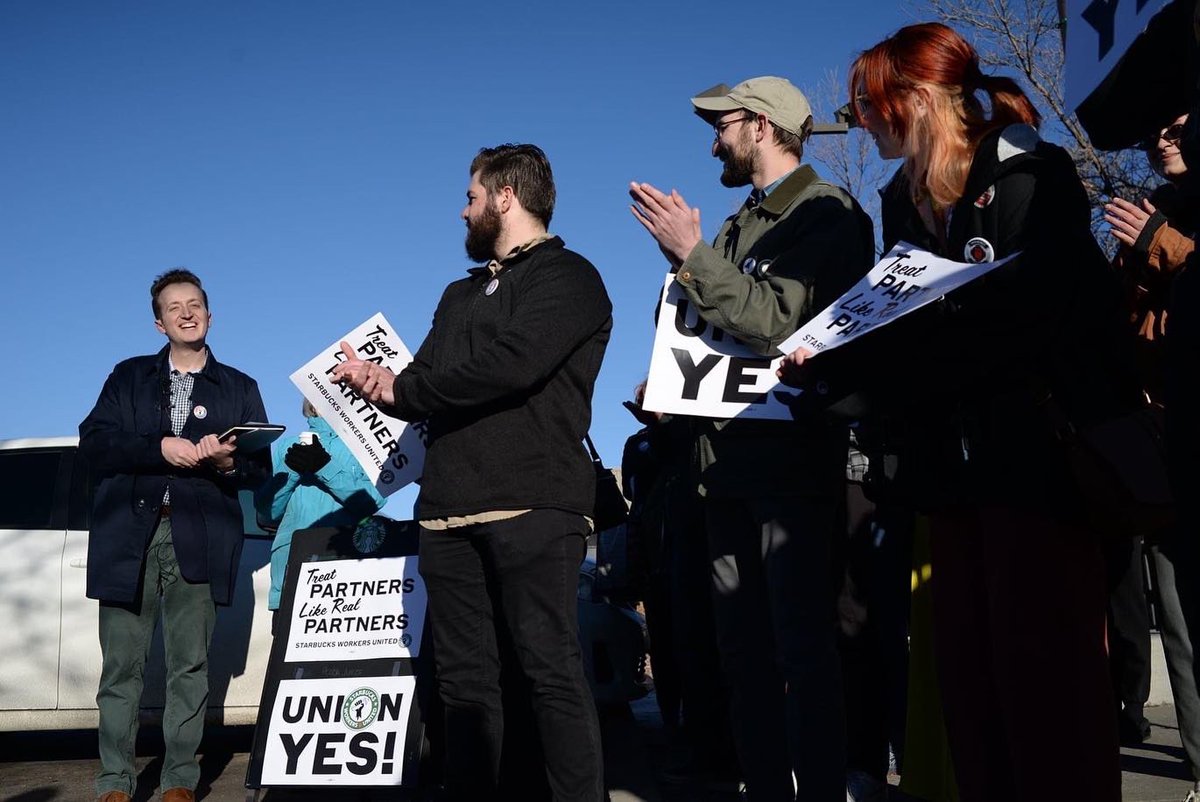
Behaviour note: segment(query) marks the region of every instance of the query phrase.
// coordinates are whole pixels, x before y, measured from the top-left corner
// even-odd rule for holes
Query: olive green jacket
[[[779,344],[853,285],[875,262],[873,228],[869,217],[846,191],[820,180],[810,165],[798,167],[757,206],[748,202],[724,223],[711,246],[699,242],[675,274],[699,316],[765,356],[777,356]],[[793,423],[784,421],[694,419],[700,492],[710,496],[745,497],[822,494],[841,486],[846,457],[846,430],[813,413]]]

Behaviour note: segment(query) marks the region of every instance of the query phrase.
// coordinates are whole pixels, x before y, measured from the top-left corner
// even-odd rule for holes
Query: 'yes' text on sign
[[[284,680],[280,682],[269,724],[269,733],[263,760],[262,782],[267,785],[324,785],[397,786],[401,784],[407,735],[416,679],[412,676],[373,676],[363,677]]]
[[[651,411],[727,419],[736,417],[766,419],[791,420],[792,414],[786,401],[795,391],[780,384],[775,374],[782,355],[763,356],[701,318],[691,306],[682,287],[669,275],[664,287],[643,407]]]

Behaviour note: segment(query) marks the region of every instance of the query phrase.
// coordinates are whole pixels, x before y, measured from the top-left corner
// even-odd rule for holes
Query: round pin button
[[[499,279],[494,277],[488,284],[485,289],[485,295],[490,296],[496,291],[499,285]]]
[[[206,408],[202,405],[196,405],[193,410],[193,415],[198,419],[203,419],[207,417],[208,412]]]
[[[993,245],[986,239],[982,237],[973,237],[966,242],[964,249],[964,256],[969,262],[977,264],[994,261],[995,257],[995,251]]]

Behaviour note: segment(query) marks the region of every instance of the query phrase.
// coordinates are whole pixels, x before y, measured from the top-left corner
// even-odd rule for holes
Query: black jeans
[[[454,799],[492,799],[497,792],[504,732],[499,637],[510,637],[515,657],[529,685],[535,720],[545,757],[546,775],[557,802],[597,802],[603,798],[602,762],[597,714],[583,671],[577,624],[578,568],[585,552],[586,522],[580,515],[554,510],[534,510],[515,518],[440,531],[422,529],[420,545],[420,571],[427,585],[439,694],[445,708],[446,788]]]
[[[839,502],[833,498],[792,497],[743,499],[705,498],[704,505],[714,587],[714,610],[722,661],[731,684],[734,739],[752,802],[839,802],[845,798],[846,752],[842,678],[836,638],[834,574],[832,546]],[[793,790],[793,771],[798,780],[799,794]]]
[[[847,769],[867,772],[878,781],[886,782],[890,746],[901,772],[907,716],[909,613],[911,589],[914,513],[890,502],[878,506],[866,498],[860,483],[847,484],[847,530],[849,537],[847,574],[855,583],[857,600],[867,608],[866,621],[855,635],[844,631],[839,639],[843,670],[847,728]]]
[[[1150,624],[1144,578],[1142,537],[1105,541],[1102,546],[1107,570],[1109,663],[1119,721],[1136,732],[1144,720],[1143,709],[1149,697],[1151,680],[1151,657]]]

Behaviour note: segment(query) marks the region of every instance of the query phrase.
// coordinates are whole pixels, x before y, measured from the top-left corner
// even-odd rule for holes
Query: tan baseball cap
[[[691,99],[696,114],[711,123],[719,114],[738,109],[744,109],[757,114],[761,113],[777,126],[794,134],[802,135],[805,124],[812,119],[811,107],[806,97],[788,79],[772,76],[763,76],[749,79],[738,84],[731,89],[722,83],[703,91]]]

